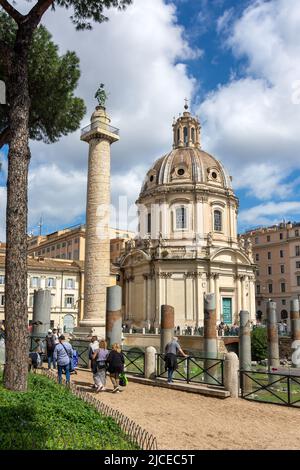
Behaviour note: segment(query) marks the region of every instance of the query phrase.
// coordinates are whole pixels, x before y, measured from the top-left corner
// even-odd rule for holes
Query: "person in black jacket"
[[[45,339],[46,346],[46,350],[48,365],[48,369],[51,369],[51,363],[53,363],[53,368],[56,369],[56,362],[53,356],[54,351],[55,347],[55,338],[53,334],[51,328],[50,330],[49,328],[48,333]]]
[[[122,353],[120,345],[117,343],[112,344],[112,349],[109,354],[106,361],[108,367],[107,369],[110,374],[110,378],[114,388],[112,393],[116,393],[120,392],[119,387],[119,376],[124,370],[124,362],[125,362],[123,353]]]

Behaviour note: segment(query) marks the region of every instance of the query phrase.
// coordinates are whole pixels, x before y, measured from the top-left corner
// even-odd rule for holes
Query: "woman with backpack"
[[[112,393],[116,393],[120,392],[119,387],[119,375],[124,372],[124,362],[125,364],[124,356],[118,343],[114,343],[112,346],[112,349],[109,354],[106,361],[108,365],[108,369],[107,369],[110,374],[110,378],[114,388]]]
[[[96,392],[105,391],[106,379],[106,360],[109,354],[109,352],[107,349],[107,344],[105,340],[101,340],[99,344],[99,349],[98,349],[94,352],[92,357],[96,364],[96,372],[94,375],[95,384],[97,385]]]

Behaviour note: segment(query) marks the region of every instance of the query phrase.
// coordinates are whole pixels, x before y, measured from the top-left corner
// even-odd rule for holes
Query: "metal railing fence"
[[[203,384],[208,384],[218,386],[224,386],[224,359],[193,356],[192,355],[185,358],[177,355],[177,362],[178,366],[172,377],[176,380],[183,381],[188,383]],[[157,366],[156,377],[160,377],[167,378],[167,371],[165,367],[165,354],[156,354],[157,362]]]
[[[296,375],[279,373],[242,370],[240,372],[241,393],[241,397],[248,400],[287,406],[300,407],[300,376]]]

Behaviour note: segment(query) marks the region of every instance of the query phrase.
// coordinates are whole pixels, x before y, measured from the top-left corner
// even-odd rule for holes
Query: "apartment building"
[[[84,261],[85,257],[85,225],[79,225],[73,227],[67,228],[45,235],[29,237],[28,242],[28,253],[37,257],[43,257],[59,259],[77,260]],[[134,238],[135,234],[134,232],[118,229],[110,228],[111,262],[116,263],[124,249],[126,241],[131,238]]]
[[[290,312],[290,300],[300,297],[300,223],[294,223],[288,222],[273,226],[256,229],[243,234],[243,238],[252,238],[254,260],[257,266],[256,279],[256,314],[258,319],[266,319],[266,302],[270,299],[276,302],[277,306],[277,315],[278,321],[283,320],[289,320]]]
[[[34,291],[38,289],[49,289],[51,292],[51,327],[59,327],[62,331],[71,332],[83,317],[84,299],[84,261],[47,258],[28,256],[28,316],[29,324],[32,320]],[[4,318],[5,292],[5,250],[2,254],[0,251],[0,323]],[[110,286],[116,285],[119,278],[119,270],[112,265],[110,279]]]
[[[42,258],[37,259],[30,257],[28,259],[28,314],[29,324],[32,320],[34,291],[38,289],[49,289],[51,292],[51,327],[60,327],[61,331],[71,332],[82,316],[83,304],[83,288],[84,278],[83,263],[79,261],[57,260]],[[4,319],[4,311],[5,297],[4,293],[5,285],[5,254],[1,253],[0,256],[0,321]]]

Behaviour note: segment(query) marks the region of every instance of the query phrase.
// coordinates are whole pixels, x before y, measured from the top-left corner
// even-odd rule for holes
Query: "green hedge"
[[[252,360],[257,361],[263,360],[267,358],[268,354],[268,352],[267,347],[268,349],[267,340],[267,328],[261,327],[255,327],[251,332],[251,344],[252,356]]]
[[[30,374],[28,391],[24,393],[13,392],[5,389],[3,385],[2,377],[0,377],[0,450],[20,449],[25,450],[53,450],[68,449],[90,450],[94,449],[101,450],[113,450],[132,449],[136,448],[127,438],[113,419],[100,414],[90,405],[71,394],[69,390],[53,382],[46,377],[35,374]]]

